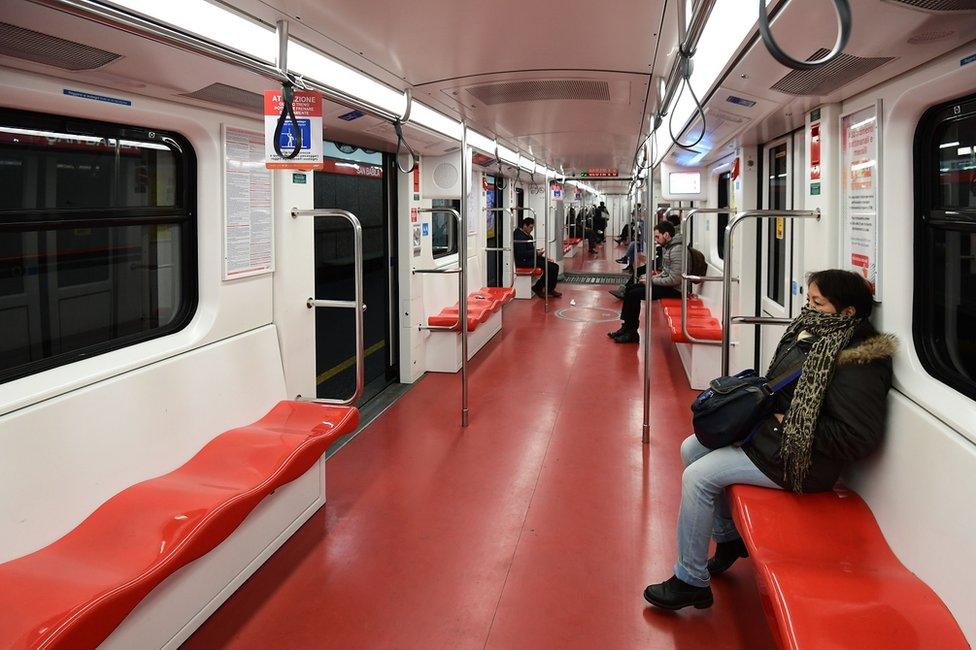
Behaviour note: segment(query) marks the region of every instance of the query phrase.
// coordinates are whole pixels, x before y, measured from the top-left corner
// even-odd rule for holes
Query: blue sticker
[[[964,66],[975,61],[976,61],[976,54],[972,54],[960,60],[960,66]]]
[[[729,95],[726,100],[728,102],[739,105],[747,107],[752,107],[756,105],[756,101],[749,100],[732,95]]]
[[[428,236],[429,234],[429,224],[427,223],[423,223],[422,226],[422,236]]]
[[[799,284],[797,281],[793,280],[791,283],[791,292],[793,296],[799,295]]]
[[[290,149],[294,147],[296,143],[295,132],[291,120],[286,120],[283,124],[279,139],[279,148],[285,148]],[[311,149],[311,128],[310,119],[304,118],[298,118],[297,121],[300,129],[302,140],[302,150]]]
[[[339,119],[347,121],[352,121],[362,117],[366,114],[358,110],[354,110],[349,112],[342,115],[338,116],[338,120]]]
[[[126,106],[131,106],[132,102],[128,100],[106,96],[99,95],[86,92],[67,89],[63,89],[63,94],[70,96]]]

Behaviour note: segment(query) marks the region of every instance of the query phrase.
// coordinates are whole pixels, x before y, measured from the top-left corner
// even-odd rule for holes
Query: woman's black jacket
[[[887,394],[892,382],[892,357],[898,345],[893,335],[878,334],[866,320],[857,330],[848,346],[840,352],[832,379],[827,387],[814,436],[811,453],[812,463],[803,485],[803,493],[831,490],[845,466],[865,457],[877,448],[883,436],[887,407]],[[780,451],[783,426],[771,415],[762,422],[752,440],[743,446],[743,450],[763,473],[783,488],[787,488]],[[791,336],[780,341],[768,376],[773,377],[796,365],[809,350],[814,339],[798,340]],[[785,414],[795,390],[795,382],[777,394],[774,412]]]

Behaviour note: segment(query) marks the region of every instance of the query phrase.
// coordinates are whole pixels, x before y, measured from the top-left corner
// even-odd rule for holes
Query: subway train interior
[[[0,0],[0,646],[14,648],[968,648],[976,638],[976,0],[619,0],[614,3],[295,0]],[[708,443],[716,421],[735,431],[728,441]],[[750,405],[735,428],[732,397]],[[801,482],[829,464],[824,485]]]

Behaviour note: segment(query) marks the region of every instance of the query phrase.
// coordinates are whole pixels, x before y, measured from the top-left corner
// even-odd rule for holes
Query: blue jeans
[[[732,446],[711,450],[700,444],[695,436],[691,435],[681,444],[681,455],[686,468],[682,476],[682,492],[677,529],[678,557],[674,574],[685,583],[700,587],[708,586],[710,577],[707,568],[709,537],[713,537],[718,543],[733,541],[739,538],[724,489],[733,484],[746,484],[779,489],[778,485],[766,476],[746,455],[741,448]]]

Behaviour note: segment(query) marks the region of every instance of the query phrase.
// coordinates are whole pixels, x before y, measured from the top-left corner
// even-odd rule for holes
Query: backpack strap
[[[767,385],[772,393],[778,392],[798,379],[802,372],[802,368],[804,360],[789,368],[783,373],[767,381]]]

